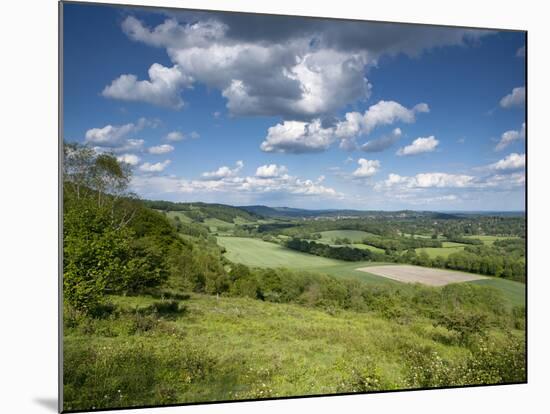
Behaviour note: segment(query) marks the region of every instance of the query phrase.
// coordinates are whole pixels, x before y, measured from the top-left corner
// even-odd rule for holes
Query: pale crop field
[[[384,265],[382,266],[372,266],[365,268],[359,268],[358,270],[385,277],[405,283],[420,283],[431,286],[443,286],[452,283],[464,282],[485,279],[485,276],[462,272],[439,269],[408,265]]]

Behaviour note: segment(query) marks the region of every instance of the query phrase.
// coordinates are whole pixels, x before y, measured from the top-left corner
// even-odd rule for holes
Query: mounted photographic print
[[[64,412],[520,383],[526,383],[526,32],[505,30],[135,6],[62,2],[60,6],[60,153],[62,266],[60,289],[62,362],[60,390]]]

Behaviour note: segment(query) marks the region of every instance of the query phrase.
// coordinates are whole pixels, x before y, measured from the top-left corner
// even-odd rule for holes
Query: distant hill
[[[466,217],[477,216],[487,216],[510,217],[525,217],[526,214],[525,211],[447,211],[444,213],[450,214],[461,217],[468,216]]]
[[[147,200],[144,201],[147,206],[153,209],[167,211],[178,211],[183,212],[192,219],[199,221],[209,218],[214,218],[223,221],[231,223],[237,218],[240,218],[246,221],[257,221],[261,216],[253,212],[250,212],[240,208],[228,205],[220,204],[214,204],[199,202],[187,203],[164,201],[151,201]]]
[[[240,209],[262,216],[272,218],[311,218],[315,217],[338,218],[348,218],[369,217],[374,218],[378,217],[391,218],[417,218],[421,217],[439,219],[453,219],[458,217],[454,214],[424,211],[403,210],[401,211],[374,211],[346,209],[335,209],[317,210],[301,209],[285,207],[271,207],[260,205],[254,205],[250,206],[239,206]]]
[[[502,217],[523,216],[524,212],[453,211],[443,212],[405,210],[395,211],[366,210],[344,209],[305,209],[285,207],[271,207],[263,205],[235,206],[222,204],[198,202],[183,202],[155,201],[145,200],[145,204],[149,207],[157,210],[170,211],[182,211],[191,218],[200,221],[207,218],[216,218],[223,221],[232,222],[237,218],[249,221],[256,221],[261,218],[276,218],[280,219],[301,218],[376,218],[399,219],[429,218],[438,220],[455,219],[476,216],[498,216]]]

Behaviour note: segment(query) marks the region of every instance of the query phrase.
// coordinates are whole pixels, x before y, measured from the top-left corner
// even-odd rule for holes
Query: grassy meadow
[[[339,393],[499,382],[507,369],[494,363],[502,360],[518,365],[505,351],[521,342],[521,330],[512,328],[509,335],[503,335],[498,328],[491,328],[486,332],[491,348],[464,348],[453,330],[434,325],[429,318],[414,318],[414,312],[401,308],[391,319],[382,312],[360,313],[351,311],[314,309],[298,305],[273,303],[244,298],[226,298],[194,294],[188,299],[179,301],[178,309],[172,313],[148,314],[148,309],[159,300],[151,297],[110,297],[111,302],[118,306],[119,315],[97,320],[65,318],[65,374],[70,380],[65,386],[66,409],[97,408],[304,395]],[[495,364],[491,371],[468,374],[471,367],[490,362]]]

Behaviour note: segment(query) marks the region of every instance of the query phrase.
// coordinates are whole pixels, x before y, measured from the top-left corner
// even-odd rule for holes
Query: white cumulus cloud
[[[164,171],[164,170],[171,162],[170,160],[166,160],[161,162],[153,163],[146,162],[140,165],[139,170],[143,172],[150,173],[155,173]]]
[[[517,87],[512,89],[511,93],[503,97],[500,101],[500,106],[503,108],[510,108],[516,106],[520,106],[524,104],[526,96],[525,91],[525,87]]]
[[[433,136],[427,137],[420,137],[414,140],[411,144],[401,148],[397,151],[397,155],[402,156],[415,155],[423,153],[431,152],[435,151],[438,145],[439,145],[439,141]]]
[[[107,125],[101,128],[93,128],[86,131],[85,138],[86,143],[104,146],[114,146],[119,144],[123,139],[126,136],[130,133],[136,131],[136,126],[132,123],[119,126]]]
[[[227,166],[221,166],[216,171],[206,172],[201,175],[204,179],[211,180],[220,180],[222,179],[236,176],[240,170],[244,167],[244,162],[240,160],[236,162],[234,169]]]
[[[520,130],[510,130],[503,133],[500,139],[495,148],[496,152],[504,149],[512,143],[518,140],[525,139],[525,123],[523,123]]]
[[[165,154],[171,152],[175,149],[174,146],[167,144],[161,144],[161,145],[150,147],[147,151],[151,154],[159,155],[161,154]]]
[[[389,134],[385,135],[382,137],[377,139],[371,140],[367,142],[360,147],[362,151],[369,152],[380,152],[390,147],[399,140],[402,135],[402,132],[400,128],[396,128]]]
[[[363,114],[356,112],[350,112],[345,115],[345,119],[337,123],[335,130],[335,135],[342,140],[341,147],[346,148],[353,148],[355,140],[359,135],[368,135],[371,131],[380,126],[384,126],[393,124],[397,122],[410,123],[415,122],[417,114],[429,112],[429,106],[425,103],[421,103],[416,105],[410,109],[405,107],[398,102],[381,100],[377,103],[369,107]]]
[[[240,176],[238,173],[243,166],[242,162],[237,162],[235,168],[221,167],[214,172],[202,174],[200,181],[173,176],[162,176],[149,174],[134,176],[132,182],[132,187],[141,194],[148,195],[156,195],[166,193],[193,194],[198,197],[209,196],[215,193],[224,193],[232,195],[249,195],[256,196],[272,194],[276,196],[282,195],[304,197],[333,198],[341,198],[343,195],[334,189],[323,184],[325,176],[320,176],[315,180],[301,178],[287,174],[286,167],[278,165],[266,165],[258,167],[254,176]]]
[[[182,141],[184,138],[185,140],[185,136],[182,132],[178,131],[170,131],[165,137],[166,140],[171,142],[175,142]]]
[[[188,134],[184,134],[183,132],[179,131],[175,130],[177,131],[172,131],[167,134],[164,138],[166,141],[173,142],[177,142],[185,140],[189,138],[194,139],[198,139],[200,136],[199,132],[193,131]]]
[[[184,103],[180,95],[181,88],[190,85],[191,79],[183,73],[177,65],[169,68],[155,62],[148,70],[149,80],[138,80],[136,75],[130,74],[124,74],[113,80],[111,84],[105,87],[102,92],[103,96],[111,98],[129,101],[140,101],[171,108],[178,109],[182,107]]]
[[[132,152],[137,152],[142,151],[145,141],[142,139],[127,139],[117,147],[110,148],[100,147],[94,147],[95,150],[99,152],[110,151],[115,153]]]
[[[416,118],[416,114],[430,111],[428,105],[423,103],[409,109],[394,101],[381,101],[371,106],[363,113],[355,112],[346,113],[344,119],[331,126],[323,126],[321,119],[315,119],[310,122],[298,121],[284,121],[268,129],[268,133],[260,147],[265,152],[295,153],[318,152],[325,151],[335,142],[340,142],[340,147],[344,149],[356,149],[355,141],[358,136],[369,133],[378,126],[389,125],[398,122],[413,123]],[[401,136],[401,131],[398,127],[392,133],[390,137],[382,138],[380,142],[367,143],[363,148],[382,150]]]
[[[380,190],[380,189],[396,187],[413,188],[462,188],[475,186],[475,177],[473,176],[462,174],[454,174],[438,172],[433,172],[429,173],[420,173],[413,176],[402,176],[398,174],[392,173],[389,174],[387,179],[379,183],[374,188]]]
[[[525,168],[525,154],[512,153],[500,160],[495,163],[491,164],[489,167],[494,170],[501,171],[505,171],[516,170]]]
[[[140,160],[140,157],[134,154],[124,154],[122,155],[117,157],[117,161],[126,163],[130,165],[134,166],[138,164]]]
[[[122,125],[113,125],[109,124],[99,128],[91,128],[85,132],[85,142],[89,144],[101,146],[114,147],[120,145],[128,135],[141,131],[144,127],[153,125],[151,122],[144,118],[140,118],[137,123],[130,123]]]
[[[363,178],[370,177],[376,174],[380,167],[380,161],[376,160],[368,160],[363,158],[359,158],[357,162],[358,162],[359,166],[353,173],[353,177],[359,178]]]
[[[274,164],[270,164],[268,165],[263,165],[257,168],[256,172],[256,176],[262,178],[271,178],[278,177],[289,172],[286,166]]]
[[[147,127],[155,127],[158,123],[141,117],[136,123],[131,123],[120,125],[113,125],[109,124],[99,128],[91,128],[85,132],[85,143],[91,145],[98,152],[107,152],[122,153],[133,152],[141,150],[145,140],[130,137]]]
[[[331,128],[323,128],[319,119],[310,122],[292,121],[286,121],[269,128],[267,136],[260,146],[261,150],[265,152],[296,153],[319,152],[328,149],[334,138],[333,132]]]
[[[424,50],[451,45],[466,45],[470,41],[491,33],[491,31],[436,28],[427,29],[390,26],[385,24],[348,23],[336,26],[330,22],[317,22],[296,18],[295,22],[281,28],[281,22],[275,17],[249,18],[245,23],[237,16],[206,16],[200,12],[178,21],[178,16],[173,16],[151,28],[132,15],[123,20],[122,29],[130,39],[155,47],[164,48],[173,64],[171,69],[160,65],[151,67],[148,80],[138,80],[135,75],[125,74],[116,79],[105,89],[104,94],[113,98],[143,101],[162,106],[180,107],[182,103],[180,92],[198,82],[220,91],[225,99],[228,111],[234,115],[276,115],[288,120],[312,119],[334,113],[346,105],[369,98],[371,86],[365,75],[368,67],[376,65],[382,55],[394,56],[402,53],[418,57]]]
[[[316,116],[334,111],[349,102],[367,98],[370,87],[365,76],[368,52],[362,50],[344,51],[337,48],[316,48],[311,46],[311,35],[290,38],[281,43],[244,39],[236,41],[230,38],[230,27],[226,24],[213,19],[182,23],[170,18],[152,29],[131,15],[122,22],[122,29],[132,39],[152,46],[165,48],[174,65],[171,69],[155,64],[151,67],[148,80],[138,80],[135,75],[127,74],[121,76],[105,89],[104,96],[129,100],[139,100],[162,106],[181,107],[183,103],[180,94],[181,90],[197,82],[219,90],[227,101],[227,108],[233,115],[288,115],[292,118]]]

